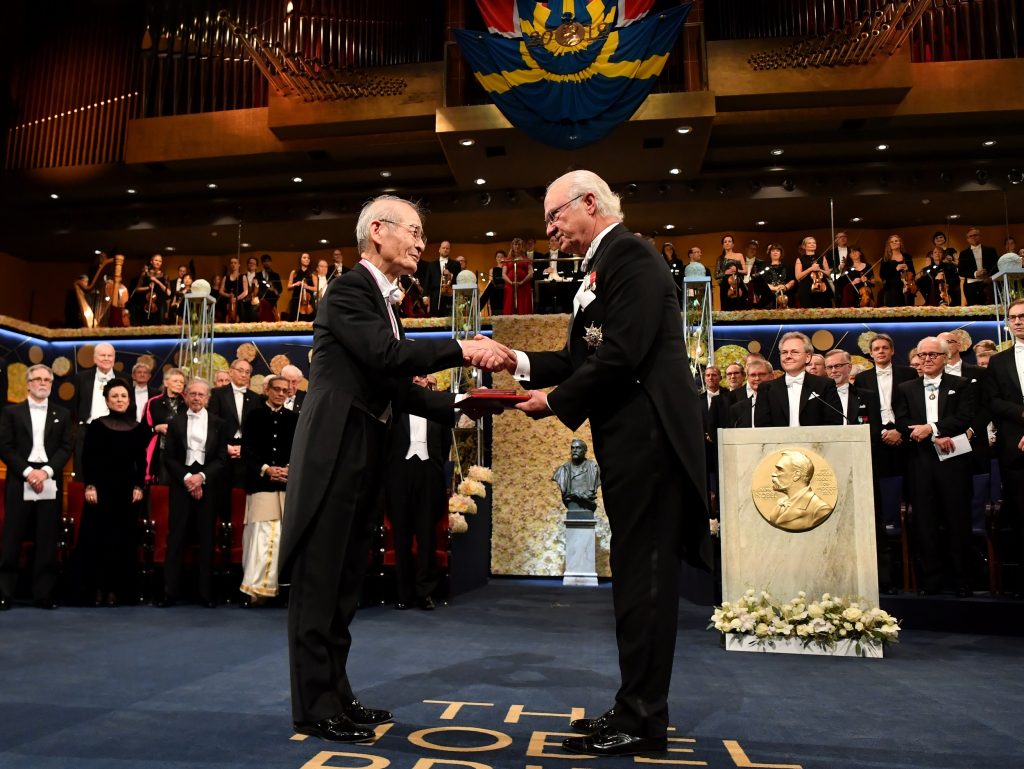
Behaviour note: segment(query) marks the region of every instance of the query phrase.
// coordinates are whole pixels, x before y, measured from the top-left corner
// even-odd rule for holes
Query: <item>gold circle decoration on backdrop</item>
[[[815,349],[822,351],[827,351],[832,349],[834,345],[834,337],[832,333],[822,329],[815,332],[810,339]]]
[[[28,366],[20,362],[10,363],[7,369],[8,389],[7,396],[7,400],[12,402],[19,403],[25,400],[28,394],[27,385],[27,374]]]
[[[125,365],[122,361],[116,361],[113,367],[116,372],[120,373],[124,371]]]
[[[144,354],[138,357],[137,363],[143,364],[149,366],[151,371],[156,371],[156,361],[153,355],[148,354]]]
[[[851,355],[851,363],[854,365],[859,366],[863,372],[874,368],[874,364],[872,360],[859,355]]]
[[[298,384],[298,389],[302,391],[308,391],[309,381],[307,378],[303,377],[300,381],[299,386]]]
[[[824,523],[834,511],[838,497],[838,490],[835,472],[827,460],[809,449],[793,447],[772,452],[764,457],[755,469],[751,481],[751,493],[756,508],[766,522],[778,529],[790,532],[808,531]]]
[[[250,382],[249,389],[253,392],[261,396],[264,396],[264,383],[266,378],[265,375],[259,374],[251,377]]]
[[[72,365],[70,360],[66,356],[61,356],[54,359],[51,366],[54,375],[61,377],[66,376],[71,370]]]
[[[285,366],[291,365],[289,358],[283,354],[278,354],[273,357],[270,362],[270,368],[273,374],[280,374]]]
[[[87,344],[78,348],[76,356],[78,364],[81,368],[90,368],[94,366],[94,353],[95,345]]]
[[[33,365],[41,363],[44,359],[44,353],[41,347],[34,345],[28,349],[28,359]]]
[[[61,400],[65,401],[69,401],[75,396],[75,385],[70,382],[63,382],[58,389],[58,395]]]
[[[230,364],[224,356],[218,353],[214,353],[212,357],[213,369],[215,373],[219,371],[228,371],[230,367]]]
[[[762,347],[761,343],[757,340],[751,340],[748,345],[747,349],[750,353],[757,354],[761,353]]]
[[[724,373],[726,368],[733,363],[740,363],[742,366],[747,354],[747,350],[739,345],[730,344],[723,346],[715,350],[715,365]]]
[[[256,345],[251,342],[246,342],[238,346],[236,353],[236,357],[247,361],[251,363],[256,359],[258,352]]]

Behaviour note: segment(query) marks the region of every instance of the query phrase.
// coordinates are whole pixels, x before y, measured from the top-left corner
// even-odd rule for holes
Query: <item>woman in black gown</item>
[[[797,292],[801,308],[833,308],[833,290],[827,278],[832,270],[827,254],[816,255],[817,245],[815,237],[807,236],[801,241],[794,264],[794,272],[797,283]]]
[[[914,267],[912,257],[904,252],[902,238],[897,234],[891,234],[887,240],[879,272],[879,276],[883,283],[882,294],[882,306],[893,307],[915,305],[917,290]]]
[[[311,265],[311,257],[307,252],[300,255],[298,267],[291,271],[288,280],[288,287],[292,292],[289,304],[288,321],[312,321],[315,315],[315,311],[313,303],[316,293],[315,276],[315,270]]]
[[[110,414],[93,420],[86,430],[83,457],[83,474],[85,485],[85,506],[76,553],[80,563],[80,588],[84,597],[92,596],[95,605],[116,606],[122,598],[134,599],[136,595],[136,558],[146,465],[145,452],[150,430],[135,421],[134,411],[130,406],[129,384],[123,379],[116,378],[107,383],[103,391]]]

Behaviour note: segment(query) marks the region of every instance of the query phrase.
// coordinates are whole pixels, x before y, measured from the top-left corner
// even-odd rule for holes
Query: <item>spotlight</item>
[[[625,193],[627,197],[631,197],[635,196],[639,189],[638,185],[634,183],[629,183],[625,189]]]
[[[989,177],[989,173],[984,169],[977,169],[975,172],[975,179],[979,185],[985,185],[988,181]]]
[[[486,207],[490,205],[491,201],[491,197],[490,193],[485,191],[479,195],[479,201],[482,207]]]
[[[483,177],[479,177],[474,180],[475,184],[479,186],[486,184],[486,179],[482,178]]]
[[[669,191],[670,187],[669,183],[662,182],[657,185],[657,190],[659,194],[664,195]]]
[[[782,182],[782,188],[788,192],[792,192],[795,188],[796,184],[792,178],[786,177]]]
[[[510,204],[514,205],[518,203],[519,199],[518,191],[514,190],[509,190],[505,192],[506,198]]]
[[[1007,174],[1007,180],[1014,185],[1018,185],[1024,182],[1024,172],[1016,168],[1012,168]]]

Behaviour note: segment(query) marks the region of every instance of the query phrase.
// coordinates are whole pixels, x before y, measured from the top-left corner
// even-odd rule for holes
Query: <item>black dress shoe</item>
[[[667,737],[638,737],[620,732],[608,731],[603,731],[596,734],[586,736],[566,738],[561,745],[567,752],[586,755],[607,756],[621,756],[665,752],[667,747]]]
[[[370,708],[365,707],[356,699],[347,704],[343,708],[343,715],[354,724],[363,727],[370,727],[375,725],[389,722],[393,720],[393,715],[390,711]]]
[[[11,606],[10,602],[6,596],[0,595],[0,611],[10,610]]]
[[[609,720],[614,714],[614,709],[613,707],[600,716],[591,719],[585,718],[572,720],[569,727],[578,733],[586,735],[592,735],[604,730],[608,727]]]
[[[395,603],[393,608],[397,610],[407,610],[411,608],[408,603],[399,601]]]
[[[436,604],[430,595],[418,601],[418,605],[421,610],[430,611],[434,610],[436,608]]]
[[[51,599],[47,598],[41,599],[35,599],[32,604],[37,608],[49,610],[53,610],[57,608],[57,603]]]
[[[314,722],[294,722],[293,726],[296,733],[317,737],[326,740],[350,743],[371,741],[375,736],[375,732],[369,728],[358,726],[343,715]]]
[[[969,588],[963,587],[956,590],[956,596],[959,598],[966,598],[973,597],[973,591]]]

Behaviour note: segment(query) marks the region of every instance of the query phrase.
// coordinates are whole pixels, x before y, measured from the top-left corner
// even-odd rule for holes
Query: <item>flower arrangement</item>
[[[475,503],[472,498],[461,493],[457,493],[449,497],[448,504],[449,513],[472,514],[476,514],[477,508]]]
[[[836,597],[826,593],[817,601],[808,602],[806,594],[802,591],[785,604],[776,603],[768,592],[750,589],[735,603],[725,602],[714,610],[708,629],[715,629],[724,635],[733,634],[749,638],[751,645],[774,647],[777,640],[798,640],[805,647],[815,646],[829,652],[841,641],[851,641],[858,656],[865,656],[865,646],[898,642],[899,625],[897,620],[880,608],[868,608],[862,602]]]
[[[465,479],[458,485],[457,490],[459,494],[471,497],[485,498],[487,494],[486,488],[483,483],[470,477]]]
[[[462,514],[457,512],[449,512],[449,529],[452,534],[460,534],[468,531],[468,523]]]
[[[467,472],[467,478],[484,483],[493,483],[494,477],[494,473],[490,468],[477,465],[472,465]]]

